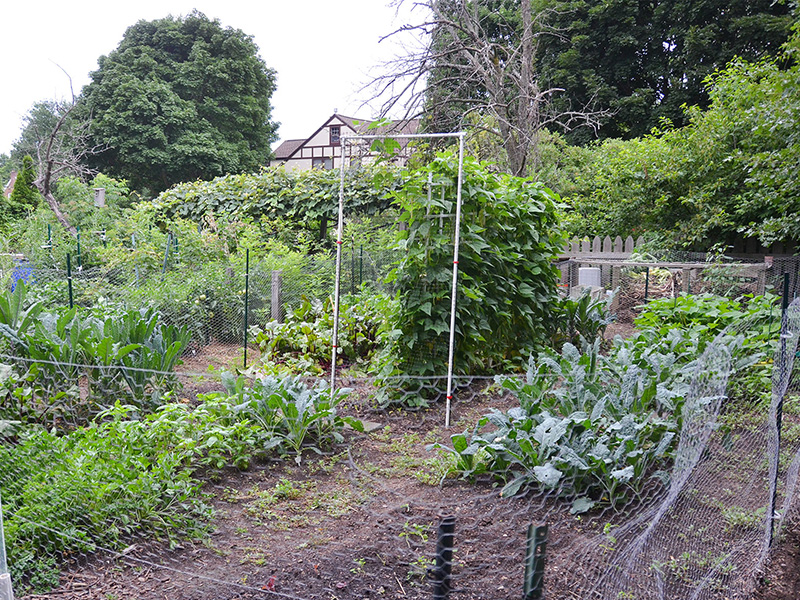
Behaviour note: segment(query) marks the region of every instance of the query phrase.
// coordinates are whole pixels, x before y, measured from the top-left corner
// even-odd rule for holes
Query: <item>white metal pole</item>
[[[365,135],[341,136],[340,188],[339,193],[339,220],[337,234],[336,272],[334,299],[334,321],[332,343],[331,390],[332,395],[335,388],[335,379],[338,338],[339,297],[341,268],[341,247],[343,240],[344,181],[345,149],[351,140],[376,140],[390,138],[412,139],[451,138],[455,137],[459,139],[459,160],[457,190],[457,201],[455,227],[452,296],[451,301],[451,320],[449,349],[446,418],[445,427],[449,427],[451,402],[454,354],[455,318],[458,266],[458,250],[460,235],[460,223],[462,196],[463,162],[465,139],[465,132],[443,133],[393,135]]]
[[[336,249],[336,257],[335,278],[334,301],[332,345],[331,380],[331,398],[335,392],[336,364],[338,352],[338,332],[339,302],[341,271],[341,262],[343,235],[344,191],[345,167],[345,156],[348,140],[347,136],[343,136],[340,141],[341,154],[340,171],[339,204]]]
[[[450,414],[453,395],[453,387],[452,383],[453,377],[455,333],[456,323],[456,309],[460,230],[462,198],[463,161],[464,147],[464,133],[459,133],[459,155],[457,189],[457,200],[454,229],[455,227],[453,261],[453,270],[451,304],[451,311],[448,366],[445,429],[450,427]]]

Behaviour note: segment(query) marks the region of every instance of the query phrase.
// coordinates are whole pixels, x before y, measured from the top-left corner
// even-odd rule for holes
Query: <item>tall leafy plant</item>
[[[552,261],[562,242],[556,227],[556,195],[541,184],[492,171],[488,164],[466,158],[463,168],[462,211],[458,267],[459,271],[456,322],[456,372],[488,372],[495,368],[522,365],[530,349],[545,340],[544,324],[556,295],[557,271]],[[396,197],[406,229],[400,232],[399,247],[405,254],[390,276],[399,293],[401,305],[391,336],[392,342],[382,374],[389,375],[398,372],[414,375],[442,374],[446,371],[451,304],[451,289],[458,169],[457,157],[452,151],[438,155],[429,165],[407,175]]]

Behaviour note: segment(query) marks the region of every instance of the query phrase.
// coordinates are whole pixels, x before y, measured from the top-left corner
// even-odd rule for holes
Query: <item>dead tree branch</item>
[[[428,16],[418,24],[406,24],[385,37],[404,36],[427,41],[422,47],[406,48],[405,54],[385,64],[382,73],[371,82],[372,101],[379,101],[381,116],[402,112],[405,119],[440,113],[448,115],[463,128],[474,114],[489,118],[492,132],[499,137],[508,159],[509,170],[516,175],[524,175],[529,168],[539,168],[538,144],[542,130],[549,128],[568,130],[578,126],[598,127],[608,112],[595,110],[589,105],[566,111],[556,109],[552,98],[565,90],[543,86],[537,75],[536,64],[539,40],[544,36],[563,36],[564,32],[548,27],[552,10],[534,12],[530,0],[519,0],[518,20],[511,22],[490,22],[486,17],[485,0],[426,0],[413,3],[415,7],[422,7]],[[492,23],[497,31],[489,30]]]

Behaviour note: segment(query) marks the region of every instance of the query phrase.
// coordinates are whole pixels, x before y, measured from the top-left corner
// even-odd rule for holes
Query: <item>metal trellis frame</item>
[[[463,165],[465,138],[465,132],[443,133],[388,135],[366,135],[342,136],[340,141],[341,147],[339,201],[338,225],[337,229],[334,301],[334,323],[332,340],[331,385],[331,393],[335,393],[336,375],[336,363],[338,351],[338,325],[344,214],[345,166],[350,160],[346,152],[351,141],[372,141],[390,139],[412,140],[414,139],[455,138],[459,140],[457,191],[455,221],[451,307],[448,364],[445,427],[450,426],[450,410],[453,397],[453,371],[458,268],[460,235],[460,226],[462,201]]]

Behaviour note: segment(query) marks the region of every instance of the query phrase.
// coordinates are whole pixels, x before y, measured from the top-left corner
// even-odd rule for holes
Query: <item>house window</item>
[[[340,126],[330,126],[330,139],[331,145],[340,145]]]
[[[316,168],[329,170],[333,168],[332,159],[331,157],[321,157],[317,158],[312,158],[312,168]]]

